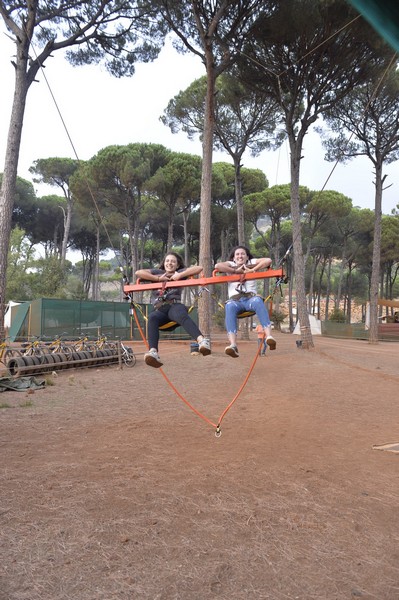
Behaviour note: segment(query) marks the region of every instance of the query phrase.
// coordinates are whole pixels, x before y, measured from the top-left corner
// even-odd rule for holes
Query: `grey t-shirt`
[[[158,289],[152,290],[151,294],[151,298],[150,300],[152,304],[156,304],[160,299],[161,295],[163,300],[175,300],[179,302],[181,301],[182,287],[172,288],[174,287],[169,287],[164,290],[164,293],[162,293],[162,289]],[[163,275],[166,271],[159,269],[151,269],[150,272],[155,275]],[[184,271],[187,269],[183,268],[178,270],[179,273]]]

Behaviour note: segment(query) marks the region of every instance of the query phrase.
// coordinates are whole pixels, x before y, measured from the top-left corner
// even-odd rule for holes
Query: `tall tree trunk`
[[[326,261],[324,257],[321,267],[321,270],[319,275],[319,279],[317,297],[317,317],[320,321],[321,317],[321,298],[322,284],[325,271],[326,263]]]
[[[310,280],[309,284],[308,301],[308,312],[309,314],[313,314],[314,310],[314,300],[313,295],[314,283],[314,279],[317,266],[317,262],[316,257],[313,256],[311,259],[310,270]]]
[[[84,261],[84,289],[85,299],[89,299],[89,292],[91,285],[93,273],[93,257],[91,256],[87,256],[86,261],[85,263]]]
[[[338,284],[337,295],[335,304],[335,308],[339,311],[342,292],[342,284],[345,265],[347,261],[346,256],[347,239],[345,237],[341,255],[341,261],[339,273]]]
[[[189,210],[182,210],[183,217],[183,221],[184,243],[184,263],[187,267],[190,263],[189,248],[188,240],[189,240],[188,228]],[[182,293],[183,304],[187,304],[190,300],[191,295],[190,288],[184,287]]]
[[[189,248],[189,241],[188,222],[189,216],[190,214],[188,210],[184,210],[182,211],[183,219],[183,223],[184,245],[184,262],[187,267],[189,264],[190,259]]]
[[[173,203],[173,207],[169,205],[168,208],[168,224],[167,245],[167,251],[171,251],[173,246],[174,232],[174,207],[175,205]]]
[[[27,93],[29,88],[26,71],[27,67],[29,42],[26,38],[24,43],[16,43],[17,53],[17,58],[15,74],[15,88],[6,148],[4,171],[0,193],[0,339],[4,338],[4,324],[7,262],[10,237],[11,231],[12,213],[15,195],[19,153],[21,142],[23,121],[25,110]]]
[[[329,305],[331,289],[331,275],[332,261],[332,257],[330,256],[328,261],[327,278],[326,298],[325,311],[325,320],[328,321],[329,309]]]
[[[291,274],[291,275],[288,281],[289,295],[289,329],[291,333],[294,331],[295,325],[293,315],[293,289],[294,281],[293,281],[295,276],[294,273],[294,269],[292,265]]]
[[[349,270],[347,280],[347,321],[350,325],[351,321],[352,305],[352,283],[353,279],[352,274],[352,265],[353,264],[349,263]]]
[[[242,185],[241,170],[240,157],[234,157],[235,175],[235,197],[236,201],[237,221],[237,229],[238,245],[246,245],[245,234],[244,209],[242,195]]]
[[[289,137],[291,156],[291,163],[290,167],[291,173],[291,208],[294,262],[295,268],[295,282],[297,302],[297,314],[299,318],[300,324],[302,343],[302,347],[306,349],[314,346],[310,325],[309,316],[307,310],[305,280],[305,268],[302,244],[299,193],[300,163],[302,146],[300,137],[296,142],[294,136],[290,131]]]
[[[376,162],[375,169],[375,213],[374,236],[371,279],[370,286],[370,319],[369,342],[374,344],[378,342],[378,299],[379,283],[380,267],[381,245],[381,223],[382,201],[382,193],[384,177],[382,177],[382,163]]]
[[[96,234],[96,251],[94,261],[93,278],[92,295],[92,299],[97,302],[100,298],[99,295],[99,272],[100,250],[100,225],[97,225]]]
[[[137,194],[138,194],[133,214],[134,221],[133,225],[131,250],[132,254],[132,268],[134,274],[138,270],[139,252],[140,228],[140,215],[142,203],[141,198],[141,190],[138,190]]]
[[[64,232],[62,241],[61,252],[61,268],[64,268],[65,264],[67,250],[68,246],[69,236],[71,226],[72,216],[73,202],[70,193],[66,197],[67,205],[67,209],[65,214],[64,212]]]
[[[247,342],[250,338],[249,336],[249,332],[251,320],[249,317],[242,320],[241,318],[241,321],[244,321],[241,326],[241,340],[246,340]]]
[[[29,18],[23,22],[23,28],[14,27],[16,54],[14,63],[15,69],[15,87],[8,134],[2,184],[0,192],[0,338],[4,337],[4,323],[6,280],[8,250],[11,230],[11,223],[15,194],[18,165],[22,134],[22,130],[28,90],[45,58],[50,55],[53,45],[53,41],[48,42],[41,55],[42,60],[32,61],[30,57],[29,48],[36,20],[37,2],[30,2],[29,7]]]
[[[229,230],[222,229],[221,232],[221,258],[224,262],[227,258],[229,254],[229,246],[230,234]]]
[[[214,123],[214,105],[215,83],[216,79],[213,64],[213,56],[209,47],[205,49],[207,77],[207,88],[205,104],[204,129],[202,149],[203,149],[202,173],[200,207],[200,244],[199,261],[203,269],[205,277],[211,276],[212,270],[212,260],[210,240],[211,236],[211,194],[212,172],[213,141]],[[209,337],[211,329],[211,304],[209,294],[204,294],[199,303],[199,328],[205,336]]]

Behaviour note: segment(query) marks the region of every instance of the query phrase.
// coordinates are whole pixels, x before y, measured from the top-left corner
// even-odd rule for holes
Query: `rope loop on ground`
[[[179,391],[163,370],[162,367],[158,369],[167,383],[179,398],[199,417],[211,426],[215,428],[215,437],[219,438],[221,435],[221,424],[227,413],[241,394],[249,379],[255,366],[259,353],[259,348],[257,348],[256,353],[248,372],[236,395],[234,397],[222,412],[216,424],[210,419],[204,415],[193,406]],[[132,312],[141,337],[147,348],[148,344],[141,326],[140,325],[136,309],[136,304],[132,301]],[[139,309],[141,308],[137,305]]]

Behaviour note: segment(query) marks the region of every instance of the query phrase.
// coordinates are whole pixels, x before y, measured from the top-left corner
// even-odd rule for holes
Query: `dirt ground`
[[[366,342],[315,338],[315,348],[309,351],[296,348],[295,336],[277,333],[278,349],[258,359],[244,389],[223,418],[219,438],[215,434],[219,419],[244,382],[256,353],[256,339],[239,344],[241,359],[224,356],[224,335],[214,340],[210,357],[190,356],[189,343],[163,342],[160,350],[165,372],[179,393],[211,422],[195,414],[169,385],[160,372],[143,364],[143,345],[133,345],[138,358],[135,368],[106,367],[59,372],[43,390],[0,394],[1,474],[0,600],[336,600],[358,598],[365,600],[399,600],[399,454],[373,449],[373,445],[399,441],[399,345],[387,342],[372,346]]]

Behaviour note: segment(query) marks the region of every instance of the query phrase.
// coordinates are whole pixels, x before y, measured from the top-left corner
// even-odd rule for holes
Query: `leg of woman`
[[[198,339],[198,337],[202,337],[202,334],[195,322],[191,318],[188,313],[187,307],[183,304],[180,303],[170,304],[169,313],[170,320],[174,321],[183,327],[188,334],[194,339]]]
[[[256,313],[260,323],[263,327],[265,332],[267,345],[268,345],[272,351],[276,348],[276,342],[272,336],[271,324],[269,314],[263,300],[260,296],[253,296],[255,297],[247,298],[243,299],[242,302],[247,310],[254,310]]]
[[[241,300],[227,300],[225,307],[225,325],[228,337],[231,345],[236,346],[237,332],[237,315],[245,308]]]
[[[149,316],[148,321],[148,340],[149,348],[158,350],[159,340],[159,327],[166,324],[172,320],[169,315],[169,305],[152,312]]]
[[[172,319],[174,321],[183,327],[188,334],[199,343],[199,352],[203,357],[211,354],[210,340],[204,337],[196,324],[191,318],[188,313],[187,307],[181,303],[175,303],[170,306],[169,315]]]

